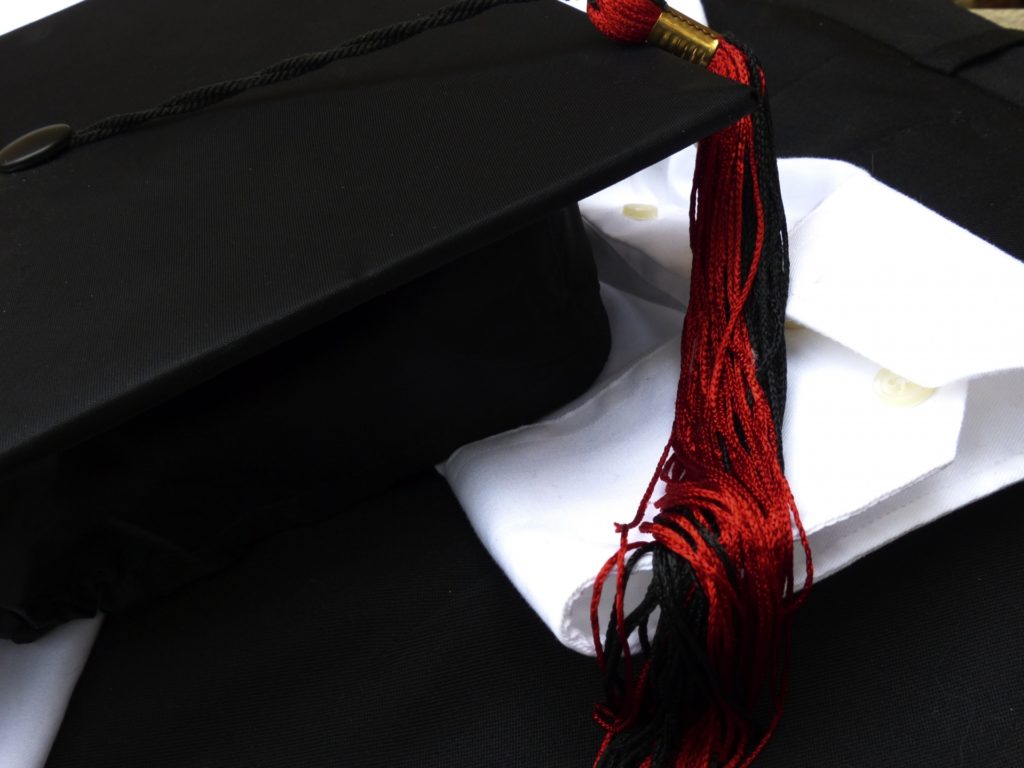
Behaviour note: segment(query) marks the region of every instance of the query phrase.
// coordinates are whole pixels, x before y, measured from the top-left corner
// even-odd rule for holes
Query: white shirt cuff
[[[789,341],[789,403],[782,433],[788,477],[809,534],[819,576],[832,573],[881,545],[953,509],[1024,477],[1024,332],[1024,265],[851,165],[834,161],[786,160],[779,167],[790,222],[792,271]],[[611,524],[631,518],[654,469],[673,419],[681,314],[641,298],[659,274],[673,274],[655,289],[677,297],[688,276],[687,215],[693,152],[686,151],[580,203],[586,219],[622,253],[622,262],[637,275],[637,291],[604,286],[613,332],[612,358],[600,380],[576,402],[538,423],[463,447],[441,467],[485,546],[561,642],[580,652],[593,653],[588,610],[593,577],[618,543]],[[657,218],[639,221],[623,215],[624,204],[657,204]],[[644,590],[643,563],[631,584],[638,596]]]

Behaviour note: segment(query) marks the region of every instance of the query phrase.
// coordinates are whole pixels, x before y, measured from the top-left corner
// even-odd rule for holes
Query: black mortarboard
[[[393,377],[403,376],[407,399],[467,374],[421,360],[402,371],[378,367],[416,351],[424,321],[410,305],[410,327],[366,344],[361,357],[342,344],[324,361],[334,331],[314,330],[422,277],[541,221],[550,239],[552,213],[733,121],[752,106],[748,90],[656,50],[626,49],[603,40],[582,15],[549,1],[495,10],[279,85],[255,90],[210,109],[162,121],[72,150],[45,164],[0,178],[2,254],[0,413],[0,465],[6,478],[3,545],[20,548],[28,518],[61,524],[49,505],[61,505],[72,518],[89,517],[85,475],[53,497],[54,458],[208,383],[231,414],[210,413],[205,396],[196,406],[196,447],[175,428],[176,451],[214,454],[239,444],[219,432],[234,423],[276,456],[279,443],[302,452],[296,437],[322,440],[322,421],[343,430],[345,414],[355,409],[363,439],[377,450],[355,380],[395,390]],[[361,33],[438,9],[436,0],[346,5],[320,2],[128,2],[90,0],[4,37],[0,49],[3,82],[0,136],[12,137],[58,121],[81,127],[112,114],[150,106],[189,88],[245,75],[289,56],[332,47]],[[509,317],[499,327],[514,328],[538,299],[517,269],[543,270],[527,234],[524,242],[453,295],[437,294],[442,307],[520,280],[518,297],[492,295]],[[208,502],[198,486],[176,500],[179,515],[208,514],[207,504],[253,503],[222,470],[209,484],[219,497]],[[30,634],[35,612],[7,592],[4,634]],[[322,361],[307,364],[310,382],[286,383],[291,341]],[[130,488],[95,490],[116,516],[117,495],[152,504],[135,466]],[[67,614],[41,617],[36,629],[95,609],[83,594]],[[75,471],[91,475],[110,470],[89,447],[90,466]],[[141,463],[138,441],[151,439],[132,432],[125,456]],[[21,558],[4,557],[7,589],[23,580],[10,572]],[[429,440],[409,413],[408,441]],[[340,413],[311,412],[307,404],[333,401]],[[259,357],[271,350],[288,365],[260,365]],[[171,407],[175,427],[190,411]],[[223,456],[229,470],[245,473],[232,456]],[[210,381],[221,375],[235,392]],[[421,462],[443,459],[436,449]],[[238,414],[239,399],[253,409]],[[475,340],[484,355],[487,338]]]
[[[583,16],[553,2],[457,2],[436,25],[438,0],[344,4],[315,0],[227,2],[91,0],[0,39],[3,104],[0,135],[12,139],[45,125],[68,123],[78,134],[57,127],[15,142],[0,154],[10,174],[0,176],[0,340],[5,362],[0,379],[0,633],[26,640],[69,618],[129,606],[228,563],[258,537],[328,514],[438,460],[459,444],[535,417],[578,393],[599,369],[608,340],[575,201],[739,120],[759,103],[758,70],[737,57],[715,70],[758,87],[737,84],[654,48],[610,43]],[[777,223],[736,219],[731,226],[706,226],[708,241],[753,243],[736,264],[766,297],[765,280],[755,280],[762,242],[778,236]],[[708,194],[759,210],[771,169],[741,161],[736,197],[715,180]],[[607,35],[637,24],[637,13],[592,2],[591,17]],[[763,312],[745,316],[752,336],[782,317],[776,289]],[[748,120],[731,136],[763,151],[766,134]],[[737,420],[738,437],[720,450],[759,450]],[[636,692],[626,648],[626,690],[610,690],[620,704]],[[733,296],[722,280],[727,305],[742,311],[749,290]],[[184,93],[157,113],[98,120],[152,107]],[[602,709],[599,720],[617,734],[619,716]],[[778,360],[778,349],[755,345],[753,357]],[[639,15],[645,27],[661,8],[649,2]],[[777,390],[780,382],[757,369],[763,390]],[[717,149],[703,163],[729,164]]]

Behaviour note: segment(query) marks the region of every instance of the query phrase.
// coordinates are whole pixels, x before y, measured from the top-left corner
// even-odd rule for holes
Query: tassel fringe
[[[590,611],[595,645],[606,683],[606,702],[595,709],[595,719],[606,733],[594,766],[600,768],[736,767],[749,765],[763,749],[779,721],[789,680],[791,622],[814,577],[809,545],[784,473],[780,438],[786,391],[784,317],[788,286],[788,245],[762,70],[750,52],[723,39],[708,69],[752,87],[759,98],[754,113],[699,144],[690,213],[693,266],[690,301],[682,336],[681,372],[671,436],[632,522],[617,525],[620,547],[599,572]],[[627,18],[629,31],[616,39],[639,40],[638,22],[661,10],[650,0],[604,1],[590,15],[603,17],[603,32]],[[652,559],[651,585],[640,604],[626,612],[624,590],[640,559]],[[614,574],[615,603],[602,644],[598,611],[605,582]],[[806,581],[801,593],[794,590],[794,527],[806,557]],[[661,487],[652,521],[644,522],[653,495]],[[634,541],[635,530],[650,537]],[[640,645],[635,656],[629,642]]]

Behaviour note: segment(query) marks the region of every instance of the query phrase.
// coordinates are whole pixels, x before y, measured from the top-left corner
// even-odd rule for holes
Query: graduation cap
[[[0,343],[5,355],[0,377],[0,633],[26,641],[71,618],[122,609],[228,564],[258,538],[328,514],[442,458],[461,443],[528,421],[574,396],[596,375],[607,351],[607,333],[576,201],[700,139],[691,227],[694,265],[676,423],[634,520],[618,525],[593,598],[609,578],[619,596],[604,639],[592,619],[609,700],[594,715],[606,732],[600,765],[739,764],[754,757],[775,726],[785,687],[787,634],[793,609],[792,524],[799,521],[783,475],[779,431],[785,394],[783,322],[787,280],[785,228],[774,165],[763,74],[748,52],[652,0],[591,0],[589,20],[551,0],[465,0],[440,9],[430,0],[345,6],[315,0],[235,2],[91,0],[0,39],[0,68],[24,74],[4,82],[0,134],[16,138],[0,152]],[[647,553],[655,557],[654,584],[640,605],[626,607],[623,595],[632,566]],[[768,722],[751,726],[767,701]],[[642,522],[653,496],[659,514]]]

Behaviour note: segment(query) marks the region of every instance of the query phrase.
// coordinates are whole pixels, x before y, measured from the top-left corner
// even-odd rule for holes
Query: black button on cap
[[[9,173],[22,170],[47,161],[61,152],[68,146],[73,132],[68,124],[53,124],[32,131],[11,142],[0,151],[0,171]]]

